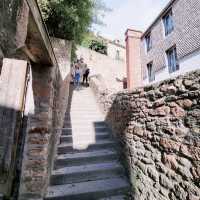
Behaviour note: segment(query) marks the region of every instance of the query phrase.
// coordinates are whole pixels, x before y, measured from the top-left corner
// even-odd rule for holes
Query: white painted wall
[[[119,60],[115,60],[110,57],[96,52],[91,50],[84,47],[79,46],[77,49],[76,53],[78,57],[78,58],[82,57],[84,58],[84,62],[87,63],[90,69],[90,76],[94,76],[100,74],[102,75],[107,86],[108,87],[113,90],[118,91],[123,89],[123,82],[121,82],[126,75],[126,63],[123,61]]]
[[[195,70],[200,68],[200,50],[199,50],[195,52],[194,53],[187,56],[180,60],[179,62],[181,70],[181,73],[185,73],[186,72]]]
[[[181,74],[185,74],[185,73],[199,69],[200,69],[200,50],[198,50],[187,56],[179,60],[179,65],[180,69],[179,70],[175,72],[170,74],[168,71],[168,67],[166,67],[160,71],[155,73],[155,81],[149,83],[148,79],[148,75],[147,74],[147,78],[143,80],[143,85],[146,85],[161,81],[170,78],[175,77]]]
[[[107,46],[107,50],[108,56],[112,58],[112,59],[116,59],[117,51],[119,51],[119,60],[125,61],[126,59],[126,52],[125,48],[123,48],[120,46],[116,45],[112,43],[108,43]]]

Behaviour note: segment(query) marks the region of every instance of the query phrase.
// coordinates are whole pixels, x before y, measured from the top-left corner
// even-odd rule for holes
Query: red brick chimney
[[[125,34],[126,38],[126,50],[127,74],[127,83],[128,89],[132,89],[138,87],[142,85],[142,76],[141,63],[140,48],[141,42],[141,38],[142,32],[134,30],[128,29]]]

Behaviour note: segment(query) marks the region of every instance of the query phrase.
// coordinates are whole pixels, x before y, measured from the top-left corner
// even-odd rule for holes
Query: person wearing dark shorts
[[[84,84],[86,80],[86,85],[88,85],[88,75],[89,77],[90,70],[87,66],[87,64],[83,75],[83,84]]]

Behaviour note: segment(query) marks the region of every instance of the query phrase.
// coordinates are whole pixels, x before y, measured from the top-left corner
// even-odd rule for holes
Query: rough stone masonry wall
[[[91,86],[103,110],[107,115],[106,119],[120,143],[122,148],[122,155],[126,158],[126,162],[133,188],[133,199],[140,200],[200,200],[200,71],[196,71],[191,73],[153,85],[143,88],[139,88],[130,92],[125,91],[114,94],[110,94],[108,90],[103,89],[96,79],[91,81]]]

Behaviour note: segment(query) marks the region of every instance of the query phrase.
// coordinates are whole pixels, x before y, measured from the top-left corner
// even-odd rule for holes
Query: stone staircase
[[[50,185],[48,189],[48,193],[45,199],[48,200],[107,200],[118,200],[127,199],[127,194],[129,190],[129,183],[125,175],[124,169],[118,160],[117,149],[117,144],[112,138],[108,129],[104,121],[104,118],[99,109],[90,88],[81,88],[83,89],[73,91],[72,99],[69,114],[66,114],[66,118],[64,124],[64,126],[57,151],[57,155],[55,159],[54,169],[50,179]]]

